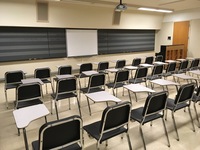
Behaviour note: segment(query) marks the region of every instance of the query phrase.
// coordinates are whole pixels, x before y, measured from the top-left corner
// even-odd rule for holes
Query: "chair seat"
[[[102,91],[106,91],[103,89],[98,87],[96,88],[92,88],[89,90],[88,91],[89,88],[81,88],[80,91],[82,91],[84,93],[92,93]]]
[[[84,126],[83,129],[86,130],[87,133],[97,140],[100,138],[100,127],[101,121],[100,121]],[[120,134],[121,133],[127,132],[127,129],[123,127],[121,127],[121,128],[113,130],[102,135],[104,136],[102,137],[100,143],[108,139]]]
[[[115,83],[117,84],[113,83],[108,83],[105,85],[109,88],[114,88],[112,87],[117,88],[122,87],[126,84],[122,83]]]
[[[147,79],[150,80],[161,79],[161,76],[147,76]]]
[[[47,79],[42,79],[40,80],[44,83],[50,83],[52,82]]]
[[[143,121],[143,117],[142,113],[143,111],[143,107],[138,107],[140,108],[134,109],[131,111],[131,119],[132,119],[140,123],[142,122],[142,120],[144,125],[146,123],[157,119],[163,117],[163,115],[156,113],[158,114],[149,115],[151,116],[146,116],[145,120]]]
[[[200,101],[200,97],[199,97],[195,94],[193,94],[193,96],[192,101],[195,102],[199,102]]]
[[[76,143],[74,144],[73,144],[64,148],[61,149],[63,150],[81,150],[82,148]],[[33,150],[39,150],[39,141],[33,141],[32,144]]]
[[[132,78],[134,79],[129,79],[129,83],[136,83],[134,84],[145,82],[147,82],[143,79],[136,79]]]
[[[169,98],[167,100],[167,104],[166,108],[172,110],[176,111],[185,107],[188,107],[190,105],[188,103],[184,102],[177,105],[177,107],[174,103],[174,100]],[[174,107],[176,106],[176,108]]]
[[[60,94],[59,94],[56,99],[56,94],[51,94],[52,98],[55,99],[57,100],[55,101],[63,100],[61,99],[65,99],[73,97],[77,97],[77,95],[75,93],[71,92],[70,93]]]
[[[9,89],[17,88],[21,83],[15,83],[13,84],[7,84],[5,87],[6,90]]]
[[[31,106],[39,104],[40,104],[44,103],[39,99],[33,99],[35,100],[25,101],[21,102],[23,101],[19,102],[18,101],[17,109],[19,109],[25,107]],[[15,104],[16,106],[16,101]]]

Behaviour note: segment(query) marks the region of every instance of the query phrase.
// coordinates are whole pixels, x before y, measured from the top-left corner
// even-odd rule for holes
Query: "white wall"
[[[99,7],[95,6],[91,7],[86,5],[81,5],[64,3],[50,2],[49,5],[49,22],[37,22],[36,4],[35,0],[0,0],[0,26],[15,26],[38,27],[50,27],[73,28],[84,28],[123,29],[160,29],[162,23],[163,15],[158,13],[146,12],[130,10],[121,13],[121,17],[120,24],[113,24],[113,18],[114,8],[108,7]],[[49,66],[53,72],[57,71],[56,66],[61,65],[72,65],[73,69],[78,69],[78,63],[99,61],[121,59],[125,59],[129,61],[129,65],[134,57],[144,57],[150,55],[154,55],[154,51],[149,52],[132,53],[105,55],[85,57],[73,58],[43,59],[45,60],[24,61],[10,62],[0,63],[0,78],[4,78],[4,74],[6,71],[13,70],[23,69],[23,71],[27,72],[27,75],[32,75],[35,68],[45,66]],[[115,66],[111,62],[110,66]]]

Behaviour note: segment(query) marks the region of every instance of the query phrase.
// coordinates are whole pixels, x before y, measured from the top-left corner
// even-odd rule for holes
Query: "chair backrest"
[[[118,70],[120,71],[116,72],[115,76],[114,83],[125,82],[127,82],[129,78],[129,71],[127,70]]]
[[[5,82],[6,84],[17,83],[21,83],[21,80],[24,79],[24,72],[20,70],[16,71],[10,71],[5,73]]]
[[[58,69],[58,75],[71,74],[72,72],[72,66],[60,66]]]
[[[63,94],[72,92],[76,92],[77,88],[76,82],[77,84],[77,82],[75,78],[63,78],[65,79],[61,79],[57,81],[56,92],[57,96],[59,94]]]
[[[132,62],[132,66],[139,66],[141,62],[141,58],[134,58]]]
[[[136,69],[135,77],[134,78],[136,79],[143,78],[147,77],[148,69],[147,67],[138,67],[137,71]]]
[[[81,64],[80,67],[79,73],[82,73],[84,71],[89,71],[93,69],[92,63],[83,63],[85,64]]]
[[[200,59],[198,58],[196,58],[192,60],[190,67],[190,69],[194,69],[198,67]]]
[[[172,62],[167,65],[166,73],[169,72],[175,72],[176,68],[176,62]]]
[[[195,84],[194,83],[190,83],[188,84],[182,85],[179,89],[174,102],[176,104],[183,103],[181,102],[186,102],[190,100],[191,100],[192,97],[194,92],[195,86]]]
[[[157,55],[155,59],[155,61],[157,61],[162,62],[163,60],[163,55]]]
[[[162,65],[154,65],[152,72],[151,76],[152,75],[153,76],[157,75],[161,75],[163,72],[163,70],[164,66]]]
[[[168,92],[167,91],[164,91],[160,92],[154,93],[148,96],[145,102],[144,108],[142,113],[143,117],[149,116],[160,112],[165,110],[166,106],[167,99],[168,95]]]
[[[38,83],[32,83],[28,84],[22,84],[17,87],[16,93],[16,97],[17,101],[16,104],[16,108],[18,108],[18,103],[21,102],[28,101],[32,101],[36,99],[40,99],[41,101],[42,97],[41,90],[41,85]]]
[[[146,57],[145,62],[147,64],[153,64],[154,57],[152,56],[148,56],[150,57]]]
[[[50,122],[46,123],[40,127],[39,132],[39,148],[40,150],[55,149],[62,149],[67,146],[69,146],[75,143],[79,143],[82,148],[82,119],[78,116],[71,116],[71,117],[63,119]]]
[[[130,102],[124,102],[111,106],[109,106],[103,111],[101,120],[100,129],[101,136],[105,133],[116,129],[126,125],[128,126],[128,125],[130,118],[131,105]],[[128,128],[127,129],[128,131]]]
[[[109,68],[109,62],[105,61],[106,62],[99,62],[98,64],[97,71],[104,71],[104,70]]]
[[[46,68],[39,68],[35,69],[34,76],[35,74],[35,78],[46,79],[46,78],[50,78],[51,74],[51,71],[49,67],[44,67]]]
[[[185,61],[181,61],[179,68],[179,71],[187,69],[189,61],[187,60],[183,60]]]
[[[94,75],[90,76],[88,86],[89,88],[102,87],[105,85],[105,74],[100,73],[98,74],[92,74]]]
[[[117,60],[115,68],[119,69],[123,68],[126,64],[126,60]]]

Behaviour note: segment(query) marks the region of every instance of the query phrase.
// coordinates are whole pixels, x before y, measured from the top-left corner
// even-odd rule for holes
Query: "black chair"
[[[191,62],[191,66],[190,64],[189,70],[194,70],[198,69],[200,59],[198,58],[193,59]]]
[[[163,92],[155,93],[154,93],[148,96],[145,103],[144,107],[140,107],[132,110],[131,113],[131,119],[132,119],[140,123],[140,132],[142,139],[144,147],[145,150],[146,150],[146,146],[142,130],[142,125],[147,124],[145,123],[151,122],[157,119],[160,119],[161,117],[163,124],[164,128],[166,137],[167,139],[168,145],[170,148],[170,144],[166,127],[164,119],[164,114],[166,106],[167,99],[168,93],[165,91],[161,91]]]
[[[51,94],[52,97],[55,103],[55,106],[57,119],[59,119],[58,113],[57,102],[61,100],[69,99],[68,101],[69,103],[69,109],[71,109],[70,105],[70,98],[76,97],[74,98],[76,98],[79,111],[80,117],[81,115],[80,105],[79,102],[77,92],[77,87],[76,83],[77,83],[75,78],[64,78],[66,79],[62,79],[58,80],[56,85],[56,89],[55,93]],[[51,106],[51,114],[52,112],[52,104]]]
[[[117,60],[115,68],[118,69],[123,69],[123,68],[126,64],[126,60]]]
[[[163,74],[163,70],[164,66],[162,65],[154,65],[152,72],[150,76],[147,76],[147,80],[152,80],[150,81],[157,79],[161,79]],[[151,85],[152,90],[153,88],[152,83]]]
[[[146,79],[148,71],[148,68],[146,67],[138,67],[138,69],[136,70],[134,78],[130,79],[129,78],[129,83],[131,83],[135,84],[144,82],[147,87]]]
[[[77,77],[79,80],[79,86],[81,89],[81,83],[80,79],[83,78],[89,77],[81,72],[87,71],[91,71],[93,68],[92,63],[84,63],[80,65],[79,74],[74,76]]]
[[[168,63],[165,73],[163,73],[163,77],[166,79],[169,75],[170,76],[176,72],[176,62],[170,62],[172,63]]]
[[[194,105],[195,115],[196,113],[196,117],[198,124],[199,129],[200,127],[200,123],[197,111],[196,106],[197,103],[200,102],[200,86],[199,86],[196,92],[193,94],[192,101]]]
[[[78,116],[71,116],[71,117],[46,123],[40,127],[39,132],[39,137],[37,141],[33,141],[32,144],[32,146],[33,150],[47,150],[51,149],[74,150],[82,150],[83,148],[83,144],[82,125],[82,119]]]
[[[153,64],[154,57],[153,56],[150,56],[146,57],[146,58],[144,63],[147,64]]]
[[[155,61],[157,61],[162,62],[163,60],[163,55],[158,55],[155,57]]]
[[[178,72],[176,73],[186,73],[186,72],[188,68],[187,69],[189,61],[190,60],[183,60],[185,61],[181,61],[180,64],[179,69],[178,67]]]
[[[105,73],[105,70],[109,68],[109,62],[105,61],[104,62],[100,62],[98,63],[97,72],[101,73]]]
[[[43,68],[39,68],[35,69],[34,73],[34,77],[37,78],[41,79],[41,80],[46,86],[46,93],[48,93],[47,86],[48,82],[51,86],[53,92],[54,91],[53,88],[53,86],[51,80],[51,71],[49,67],[45,67]]]
[[[134,58],[132,62],[132,66],[139,66],[141,62],[141,58]]]
[[[68,65],[64,66],[59,66],[58,69],[58,73],[56,74],[60,75],[63,75],[72,74],[72,66]],[[59,79],[57,78],[53,78],[53,81],[57,81]],[[53,85],[54,85],[54,84],[53,83]]]
[[[72,66],[68,65],[66,66],[59,66],[58,71],[58,75],[71,74],[72,74]]]
[[[34,105],[41,104],[43,103],[42,98],[41,89],[41,85],[38,83],[31,83],[29,84],[22,84],[17,87],[16,96],[15,109],[19,109],[25,107],[31,106]]]
[[[194,133],[195,131],[195,130],[193,122],[192,115],[191,117],[190,105],[192,98],[195,87],[195,84],[194,83],[190,83],[188,84],[182,85],[179,89],[175,98],[175,99],[168,98],[167,101],[167,106],[166,108],[170,110],[171,110],[172,114],[172,116],[173,122],[177,137],[178,142],[179,141],[179,137],[175,121],[174,113],[179,110],[184,108],[188,107],[189,114],[193,128]],[[166,120],[167,118],[167,113],[166,115]]]
[[[100,73],[98,74],[94,74],[89,77],[89,79],[88,86],[84,88],[80,88],[79,98],[80,100],[81,92],[85,94],[86,93],[92,93],[100,91],[104,91],[105,89],[105,74]]]
[[[124,103],[115,104],[117,105],[107,107],[103,112],[102,115],[101,120],[90,124],[83,127],[83,128],[89,135],[97,140],[97,149],[99,149],[100,144],[105,141],[106,141],[106,147],[107,145],[107,140],[120,134],[125,133],[126,133],[128,139],[129,149],[133,149],[132,148],[128,132],[129,130],[129,121],[130,117],[131,105],[129,102],[122,102]]]
[[[5,73],[5,83],[4,90],[5,92],[6,106],[8,109],[8,101],[7,90],[10,89],[15,89],[21,84],[21,80],[25,78],[24,73],[23,71],[19,70],[17,71],[10,71]]]
[[[117,90],[118,88],[123,87],[123,85],[127,84],[129,79],[129,71],[127,70],[118,70],[120,71],[116,72],[114,82],[107,83],[106,85],[108,88],[112,88],[114,97],[116,95],[117,95],[117,91],[116,90],[116,94],[115,94],[114,90],[116,89]]]

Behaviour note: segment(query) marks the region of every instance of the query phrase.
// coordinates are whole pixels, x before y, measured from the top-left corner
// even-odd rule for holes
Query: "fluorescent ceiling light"
[[[150,11],[159,12],[168,13],[172,13],[174,11],[170,10],[166,10],[162,9],[151,8],[141,7],[137,9],[139,10]]]

